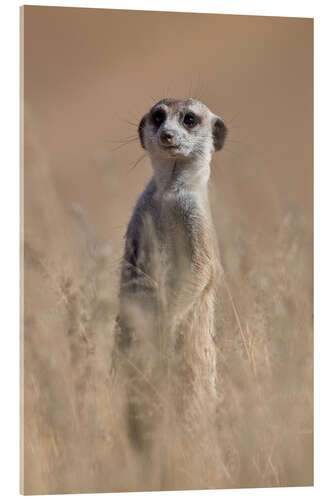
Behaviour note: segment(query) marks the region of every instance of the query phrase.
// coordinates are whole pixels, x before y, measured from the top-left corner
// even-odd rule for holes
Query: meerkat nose
[[[160,136],[160,140],[162,144],[169,145],[172,143],[174,137],[174,133],[168,130],[165,130],[161,132]]]

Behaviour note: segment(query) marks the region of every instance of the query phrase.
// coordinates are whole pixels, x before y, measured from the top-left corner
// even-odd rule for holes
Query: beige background
[[[233,300],[223,292],[217,318],[226,392],[238,401],[229,417],[247,435],[257,433],[257,444],[249,445],[247,439],[226,437],[228,452],[222,464],[230,468],[229,479],[221,479],[221,487],[312,484],[312,309],[313,71],[313,22],[309,19],[145,12],[29,6],[22,9],[24,132],[25,288],[25,441],[26,464],[24,481],[26,492],[109,491],[116,489],[140,489],[133,472],[133,485],[125,471],[122,483],[118,472],[111,477],[106,465],[114,459],[110,450],[95,455],[101,469],[93,475],[89,457],[83,460],[84,450],[103,446],[93,432],[88,443],[69,429],[71,407],[81,408],[78,394],[85,393],[84,402],[96,396],[96,390],[88,393],[72,380],[72,372],[83,370],[85,381],[96,368],[96,360],[80,363],[80,342],[71,340],[67,364],[61,366],[67,346],[68,323],[73,315],[68,306],[67,288],[82,289],[82,283],[96,277],[96,268],[89,276],[91,255],[106,256],[108,264],[103,270],[103,299],[112,317],[116,310],[117,264],[121,256],[123,237],[133,205],[151,173],[147,158],[134,165],[143,152],[136,137],[136,124],[155,102],[164,97],[197,97],[224,119],[230,131],[224,150],[213,157],[211,197],[223,264]],[[111,319],[106,317],[98,340],[90,324],[90,342],[96,347],[105,341]],[[70,386],[68,399],[63,400],[62,381],[52,389],[49,380],[57,380],[61,371]],[[239,317],[254,355],[250,358],[239,333]],[[95,431],[99,424],[101,411],[83,425]],[[77,298],[75,313],[88,300],[85,292]],[[255,374],[255,384],[250,386],[248,370]],[[263,451],[255,463],[254,446]],[[53,404],[58,409],[59,421],[55,418]],[[107,428],[108,411],[103,407]],[[255,412],[257,407],[264,409],[259,416]],[[250,427],[244,431],[244,418]],[[81,418],[77,408],[75,419]]]
[[[106,231],[111,222],[126,224],[128,212],[120,219],[119,201],[126,211],[128,204],[124,192],[132,202],[150,174],[148,162],[141,164],[132,172],[130,168],[140,154],[139,143],[110,152],[114,144],[106,142],[134,135],[135,131],[125,120],[136,122],[159,99],[166,96],[197,96],[230,124],[229,140],[223,153],[215,157],[214,164],[222,195],[235,187],[234,168],[245,184],[236,195],[241,199],[239,208],[251,214],[251,221],[260,227],[263,215],[267,215],[267,200],[271,195],[258,187],[262,180],[255,179],[254,168],[265,174],[268,187],[290,204],[297,204],[310,218],[312,207],[312,21],[301,19],[114,11],[89,9],[28,7],[25,11],[25,98],[39,123],[41,138],[47,152],[51,170],[59,189],[67,201],[81,201],[94,216],[94,223]],[[101,174],[97,159],[101,158],[117,175],[118,185],[112,189]]]

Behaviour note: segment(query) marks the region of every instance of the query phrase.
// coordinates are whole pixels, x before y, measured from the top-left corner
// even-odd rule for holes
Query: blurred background
[[[224,149],[213,157],[210,196],[225,274],[217,310],[217,335],[221,389],[228,404],[221,410],[221,451],[217,460],[223,473],[214,485],[202,477],[200,483],[197,470],[187,471],[184,487],[244,487],[308,485],[313,481],[312,389],[313,167],[313,21],[309,19],[24,6],[22,10],[22,98],[24,102],[24,165],[22,179],[24,206],[23,236],[24,246],[24,461],[22,482],[25,493],[48,493],[106,491],[158,488],[158,484],[142,484],[132,458],[115,444],[120,425],[116,417],[116,391],[110,390],[114,319],[117,309],[118,272],[125,231],[134,203],[152,174],[149,163],[137,139],[137,124],[150,107],[163,97],[196,97],[224,119],[230,131]]]

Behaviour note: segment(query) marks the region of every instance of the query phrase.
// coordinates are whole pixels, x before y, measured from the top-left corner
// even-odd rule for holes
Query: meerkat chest
[[[156,200],[157,226],[161,243],[171,250],[182,250],[186,252],[190,249],[187,247],[191,244],[192,237],[198,230],[203,221],[204,215],[203,211],[194,196],[178,194],[167,194]]]
[[[159,251],[159,259],[164,262],[162,264],[172,270],[171,274],[182,274],[188,271],[197,256],[204,253],[209,259],[209,253],[213,259],[214,245],[210,244],[212,237],[212,228],[209,211],[201,199],[191,193],[178,193],[161,197],[156,199],[156,228]]]

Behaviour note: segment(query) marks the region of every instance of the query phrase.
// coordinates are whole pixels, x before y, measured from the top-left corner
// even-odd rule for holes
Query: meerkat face
[[[149,112],[141,120],[138,131],[142,147],[147,150],[150,156],[157,159],[182,159],[209,158],[212,152],[220,150],[223,145],[227,131],[223,120],[215,115],[200,101],[193,99],[164,99],[153,106]]]

